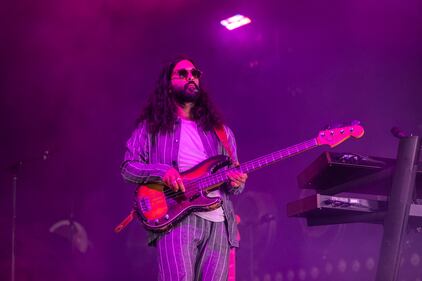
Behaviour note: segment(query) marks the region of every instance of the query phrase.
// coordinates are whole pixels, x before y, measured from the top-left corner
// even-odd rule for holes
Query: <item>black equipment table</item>
[[[314,226],[332,224],[337,224],[361,222],[383,224],[388,207],[386,196],[370,197],[360,194],[337,195],[335,196],[316,193],[310,196],[288,203],[287,208],[287,213],[288,217],[299,217],[306,218],[308,226]],[[411,204],[409,215],[409,223],[415,227],[422,227],[422,204]]]
[[[396,163],[396,159],[370,156],[352,153],[346,153],[324,152],[298,175],[298,185],[300,188],[313,189],[322,194],[337,194],[343,192],[352,192],[365,194],[388,195],[391,189],[392,181],[393,169]],[[422,198],[422,163],[419,163],[416,173],[416,191],[415,198]]]
[[[409,225],[418,227],[422,226],[422,165],[418,161],[421,148],[420,137],[416,136],[401,137],[398,150],[397,159],[367,156],[351,153],[339,153],[325,152],[299,174],[298,181],[300,188],[315,189],[315,194],[292,202],[287,205],[287,213],[289,217],[305,217],[309,226],[332,224],[360,222],[383,224],[384,230],[380,253],[376,281],[396,281],[398,277],[401,250],[405,233]]]

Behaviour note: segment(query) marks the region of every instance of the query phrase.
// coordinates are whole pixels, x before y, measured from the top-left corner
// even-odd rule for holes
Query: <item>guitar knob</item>
[[[155,219],[154,222],[157,226],[159,223],[159,219]]]
[[[169,220],[169,215],[167,214],[163,217],[167,220]]]

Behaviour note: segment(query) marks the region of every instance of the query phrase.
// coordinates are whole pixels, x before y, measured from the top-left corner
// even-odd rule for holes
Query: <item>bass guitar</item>
[[[272,153],[265,155],[244,163],[237,167],[230,167],[231,162],[229,157],[222,155],[212,157],[200,163],[194,167],[180,174],[185,187],[185,192],[175,192],[163,184],[155,183],[149,183],[138,187],[135,193],[134,212],[146,228],[151,231],[160,232],[167,231],[179,221],[191,212],[212,210],[221,206],[221,197],[207,197],[208,193],[219,188],[229,181],[227,174],[228,171],[237,170],[244,173],[248,173],[277,162],[284,159],[322,145],[328,145],[333,148],[351,137],[355,138],[359,138],[363,136],[364,130],[361,125],[354,125],[320,131],[317,137]]]

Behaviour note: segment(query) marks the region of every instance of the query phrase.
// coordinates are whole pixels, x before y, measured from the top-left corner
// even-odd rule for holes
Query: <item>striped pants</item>
[[[159,280],[164,281],[195,281],[199,280],[226,281],[228,277],[229,242],[225,222],[212,222],[191,214],[183,220],[173,229],[168,233],[159,238],[157,242],[159,273]]]

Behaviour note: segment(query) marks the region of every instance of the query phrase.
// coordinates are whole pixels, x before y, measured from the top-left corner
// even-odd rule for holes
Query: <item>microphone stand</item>
[[[16,168],[12,178],[12,230],[12,236],[11,257],[11,281],[15,281],[15,251],[16,231],[16,203],[17,183],[18,178],[17,175],[18,171],[21,166],[22,165],[16,165]],[[18,164],[22,164],[22,162],[18,162]]]
[[[12,175],[12,220],[11,243],[11,281],[15,281],[16,275],[16,230],[17,208],[17,192],[18,174],[24,165],[24,161],[20,160],[9,166],[5,169],[10,171]],[[50,154],[50,150],[43,151],[42,160],[47,160]],[[39,157],[35,157],[28,159],[25,163],[30,163],[40,161]]]

